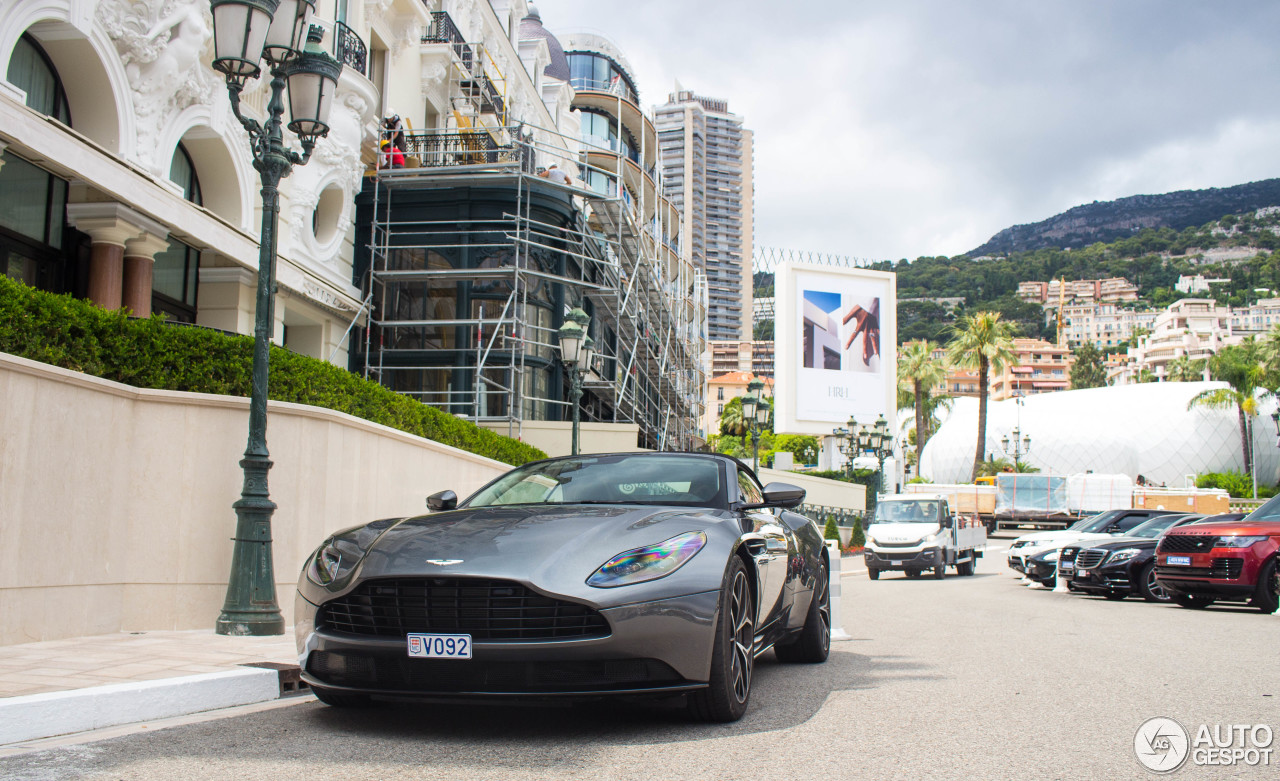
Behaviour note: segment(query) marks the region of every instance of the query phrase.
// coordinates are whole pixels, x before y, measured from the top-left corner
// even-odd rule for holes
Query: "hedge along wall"
[[[107,311],[83,300],[47,293],[0,276],[0,351],[137,387],[249,397],[251,388],[253,337],[233,336],[201,328],[171,326],[158,316],[135,320],[120,312]],[[329,363],[273,346],[270,359],[269,399],[333,409],[515,466],[547,456],[541,450],[485,429],[390,390]]]

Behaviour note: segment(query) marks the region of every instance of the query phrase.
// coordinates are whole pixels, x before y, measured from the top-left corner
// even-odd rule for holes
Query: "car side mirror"
[[[948,528],[946,529],[954,528],[955,524],[954,518],[948,516],[944,516],[941,524],[942,528]]]
[[[765,506],[772,506],[786,508],[792,508],[802,503],[807,493],[805,489],[790,484],[775,482],[765,486],[763,493]]]
[[[445,490],[432,495],[427,498],[427,505],[431,511],[436,512],[446,511],[455,509],[458,501],[456,493],[451,490]]]

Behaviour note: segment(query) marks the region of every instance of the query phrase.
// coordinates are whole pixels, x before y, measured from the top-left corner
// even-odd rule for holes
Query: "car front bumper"
[[[1130,593],[1133,589],[1134,582],[1130,569],[1130,562],[1127,560],[1113,566],[1105,566],[1073,571],[1070,581],[1072,586],[1080,590],[1092,593],[1104,593],[1119,592]]]
[[[1164,553],[1157,554],[1156,578],[1161,587],[1173,594],[1204,596],[1236,601],[1249,599],[1254,595],[1259,574],[1263,562],[1251,555],[1242,556],[1234,549],[1215,549],[1210,553],[1187,554],[1173,554],[1191,559],[1190,565],[1168,565],[1169,555]]]
[[[475,642],[472,659],[429,659],[409,658],[406,637],[376,637],[338,633],[316,625],[318,607],[299,595],[295,607],[295,627],[303,680],[322,688],[390,697],[585,696],[649,694],[686,691],[704,687],[709,677],[719,591],[701,593],[599,610],[609,624],[610,634],[601,638],[531,642]]]

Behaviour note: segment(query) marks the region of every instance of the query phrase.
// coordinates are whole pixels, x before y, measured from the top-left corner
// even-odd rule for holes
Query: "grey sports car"
[[[823,662],[828,656],[830,629],[827,550],[815,522],[787,510],[803,501],[804,490],[781,482],[763,488],[751,470],[734,458],[714,454],[632,453],[574,456],[530,463],[504,474],[460,504],[451,490],[431,495],[428,516],[377,521],[333,534],[310,556],[299,581],[295,620],[302,675],[322,702],[339,707],[378,697],[472,698],[510,695],[590,698],[607,695],[686,695],[690,713],[703,720],[730,721],[740,718],[749,703],[754,659],[771,647],[782,661]]]

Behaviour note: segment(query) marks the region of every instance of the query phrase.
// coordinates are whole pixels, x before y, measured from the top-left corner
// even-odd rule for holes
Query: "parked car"
[[[1008,566],[1018,572],[1034,579],[1027,566],[1030,559],[1038,555],[1056,551],[1064,545],[1089,539],[1103,539],[1113,535],[1122,534],[1158,515],[1170,514],[1164,510],[1132,509],[1118,509],[1106,511],[1082,520],[1063,530],[1037,532],[1021,536],[1012,542],[1008,558]],[[1047,561],[1056,568],[1056,554],[1051,561],[1044,557],[1038,560],[1035,570],[1043,573],[1043,566]]]
[[[762,488],[753,472],[738,460],[716,454],[628,453],[566,457],[535,462],[507,472],[459,504],[452,490],[430,496],[431,515],[372,522],[330,535],[308,559],[299,580],[295,621],[302,676],[322,702],[335,706],[358,704],[373,697],[454,699],[495,695],[582,698],[621,695],[685,695],[693,717],[711,721],[736,721],[748,706],[755,658],[772,647],[781,661],[819,663],[827,658],[830,639],[829,562],[821,531],[811,519],[787,510],[803,501],[805,490],[778,482]]]
[[[1094,542],[1083,542],[1063,547],[1057,564],[1072,590],[1102,595],[1110,599],[1123,599],[1129,596],[1140,596],[1146,600],[1156,602],[1169,601],[1169,597],[1155,580],[1155,551],[1161,535],[1170,529],[1203,520],[1204,516],[1197,514],[1169,514],[1156,517],[1118,537]]]
[[[1277,572],[1277,551],[1280,547],[1280,496],[1270,500],[1241,520],[1194,524],[1171,531],[1161,538],[1156,555],[1155,581],[1182,607],[1204,608],[1217,601],[1246,602],[1265,613],[1274,612],[1280,600],[1280,576]]]

